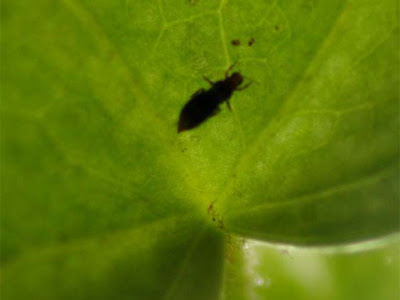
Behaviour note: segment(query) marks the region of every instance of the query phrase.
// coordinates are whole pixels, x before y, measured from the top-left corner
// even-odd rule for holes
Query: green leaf
[[[272,241],[303,244],[327,244],[367,239],[397,230],[399,225],[399,148],[398,139],[399,125],[398,102],[399,70],[399,39],[397,6],[394,1],[385,1],[385,5],[358,1],[350,1],[341,5],[332,2],[332,7],[324,7],[325,3],[310,12],[311,16],[305,21],[304,13],[294,12],[295,6],[292,2],[283,8],[284,15],[291,15],[290,22],[284,26],[291,33],[280,51],[272,52],[265,61],[269,73],[274,75],[270,82],[262,82],[269,86],[264,95],[256,98],[258,102],[249,109],[241,102],[243,117],[248,113],[250,126],[243,125],[251,142],[239,159],[229,183],[220,199],[226,228],[241,235]],[[260,103],[264,106],[279,106],[271,120],[264,120],[255,130],[253,118],[264,118],[269,115],[260,113]],[[285,95],[278,94],[280,85],[285,85]],[[316,30],[322,32],[319,40],[314,36]],[[271,14],[278,6],[273,5]],[[310,22],[319,17],[320,21]]]
[[[222,256],[220,238],[214,231],[200,229],[200,224],[184,218],[163,220],[131,230],[116,232],[111,235],[65,243],[55,244],[46,248],[33,249],[13,262],[6,265],[6,276],[3,282],[4,288],[2,292],[5,299],[22,299],[26,298],[45,299],[55,299],[61,297],[83,299],[113,299],[116,295],[120,299],[131,299],[135,295],[143,299],[212,299],[217,297],[220,284]],[[207,264],[202,263],[207,260]]]
[[[38,1],[1,1],[1,199],[1,228],[2,296],[6,299],[94,299],[196,299],[240,298],[247,295],[244,283],[246,264],[232,235],[303,245],[337,244],[382,237],[399,230],[398,112],[399,56],[398,4],[393,0],[378,3],[358,0],[317,2],[308,0],[269,2],[187,0],[183,1],[130,1],[46,0]],[[176,127],[180,109],[195,91],[206,86],[203,75],[218,81],[233,62],[251,86],[242,92],[236,92],[232,100],[233,114],[226,109],[195,130],[177,134]],[[241,46],[230,45],[232,39],[241,39]]]

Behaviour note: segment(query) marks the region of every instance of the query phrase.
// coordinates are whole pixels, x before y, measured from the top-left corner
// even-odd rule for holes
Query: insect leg
[[[227,100],[226,103],[229,110],[229,111],[233,111],[232,110],[229,100]]]
[[[237,91],[241,91],[249,87],[253,82],[252,80],[251,82],[250,82],[246,84],[242,87],[234,89]]]
[[[207,77],[203,75],[203,79],[206,80],[212,87],[214,84],[214,82],[212,81]]]
[[[226,70],[225,75],[225,80],[229,75],[229,73],[233,68],[236,64],[236,62],[235,62]]]

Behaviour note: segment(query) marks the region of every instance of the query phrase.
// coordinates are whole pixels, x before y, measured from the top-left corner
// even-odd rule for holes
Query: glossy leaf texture
[[[368,242],[348,244],[334,247],[300,247],[284,245],[274,245],[253,240],[236,239],[235,243],[239,247],[235,254],[229,255],[226,263],[222,299],[238,300],[247,299],[260,300],[265,299],[322,300],[335,299],[348,300],[360,297],[370,300],[378,299],[393,300],[398,298],[400,294],[398,283],[400,277],[399,268],[399,255],[400,245],[398,236],[391,236],[383,240],[376,240]]]
[[[228,297],[224,299],[252,299],[256,300],[267,299],[322,300],[335,299],[348,300],[360,297],[370,300],[378,299],[393,300],[399,298],[400,290],[398,286],[399,274],[399,240],[392,240],[383,247],[375,245],[373,247],[357,244],[347,245],[341,248],[326,247],[322,249],[301,248],[284,246],[276,247],[252,241],[247,242],[244,246],[244,264],[249,266],[239,273],[242,277],[241,284],[235,287],[240,287],[246,297]],[[238,278],[238,274],[234,270],[226,277],[231,279],[228,283],[233,282],[232,278]],[[239,291],[234,295],[240,295]]]
[[[247,263],[232,235],[272,242],[313,246],[342,244],[378,238],[397,232],[399,227],[399,94],[399,14],[397,1],[263,1],[245,2],[236,0],[134,1],[43,0],[36,1],[1,1],[1,238],[2,298],[7,299],[133,299],[219,299],[233,294],[251,297],[242,290]],[[180,109],[195,91],[207,87],[203,74],[214,80],[223,78],[225,70],[235,62],[235,67],[252,85],[244,91],[236,92],[231,100],[233,111],[225,109],[198,128],[178,135],[176,129]],[[228,285],[225,275],[232,268],[238,285]],[[232,39],[241,39],[241,46],[231,45]]]

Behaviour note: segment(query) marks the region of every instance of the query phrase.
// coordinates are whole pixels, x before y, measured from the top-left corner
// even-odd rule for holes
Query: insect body
[[[251,82],[240,88],[239,87],[243,81],[243,77],[239,72],[235,72],[229,76],[229,71],[233,68],[233,64],[225,73],[225,79],[215,82],[213,82],[205,76],[204,79],[210,83],[211,87],[209,90],[201,89],[194,93],[191,98],[182,109],[178,124],[178,133],[195,128],[212,116],[216,115],[220,111],[219,106],[221,103],[226,102],[230,111],[231,109],[229,100],[234,91],[242,90],[248,87],[251,83]]]

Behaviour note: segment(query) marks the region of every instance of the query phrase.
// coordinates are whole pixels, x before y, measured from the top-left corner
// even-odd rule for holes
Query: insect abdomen
[[[218,107],[218,103],[212,101],[214,97],[210,97],[210,92],[204,92],[204,93],[197,95],[188,102],[183,108],[180,115],[178,126],[178,133],[182,131],[187,130],[194,128],[198,126],[211,116],[212,116]]]

